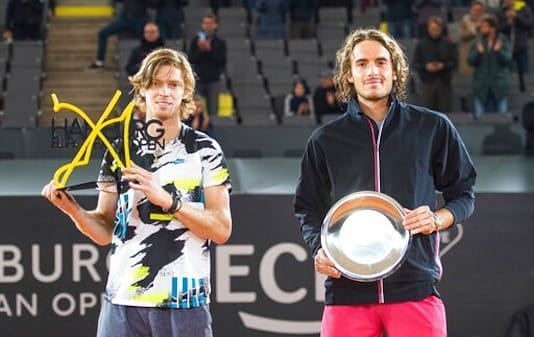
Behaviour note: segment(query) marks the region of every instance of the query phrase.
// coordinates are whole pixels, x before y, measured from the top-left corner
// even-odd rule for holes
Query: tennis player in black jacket
[[[441,113],[402,102],[409,74],[406,56],[395,40],[385,33],[371,29],[361,29],[351,33],[337,54],[335,82],[341,97],[348,104],[346,112],[337,119],[316,130],[309,139],[302,161],[295,197],[295,212],[305,241],[313,253],[316,272],[328,275],[321,333],[321,337],[380,337],[385,330],[389,337],[435,337],[447,335],[445,310],[436,287],[442,273],[439,257],[439,232],[467,219],[474,211],[474,186],[476,173],[468,153],[458,133],[448,118]],[[412,243],[402,266],[393,275],[375,282],[356,282],[343,277],[321,248],[320,231],[322,221],[329,208],[345,195],[362,190],[379,191],[392,197],[408,210],[403,224],[413,235]],[[436,209],[436,191],[442,192],[445,202],[443,208]]]

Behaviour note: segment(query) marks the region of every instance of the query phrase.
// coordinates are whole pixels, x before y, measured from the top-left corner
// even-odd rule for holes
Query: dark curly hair
[[[336,87],[340,94],[342,101],[346,102],[352,99],[357,99],[357,93],[353,84],[347,81],[351,74],[351,65],[352,53],[356,45],[364,41],[369,40],[377,41],[385,47],[390,54],[393,67],[394,76],[396,79],[393,84],[393,89],[399,99],[406,99],[406,91],[409,75],[409,67],[406,55],[400,45],[388,34],[375,29],[357,29],[347,36],[343,47],[337,51],[336,58],[336,66],[334,79]]]

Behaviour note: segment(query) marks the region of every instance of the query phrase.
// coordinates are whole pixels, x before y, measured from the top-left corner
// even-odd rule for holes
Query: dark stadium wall
[[[234,195],[231,200],[234,225],[232,238],[226,245],[213,247],[212,311],[214,318],[214,332],[217,337],[317,336],[321,317],[323,292],[322,279],[314,274],[309,252],[301,239],[297,223],[292,214],[292,195]],[[96,246],[76,231],[68,218],[41,197],[1,197],[0,204],[2,234],[0,238],[0,337],[87,337],[95,335],[97,319],[107,273],[106,260],[108,248]],[[439,288],[447,308],[449,333],[450,337],[499,337],[504,335],[513,313],[525,305],[534,303],[534,255],[533,248],[534,194],[478,194],[476,214],[464,223],[441,235],[441,252],[445,273]],[[87,207],[95,204],[95,197],[79,197],[80,202]]]
[[[307,140],[316,127],[295,125],[291,126],[254,126],[216,126],[214,135],[221,145],[227,157],[236,157],[238,152],[249,151],[253,150],[259,153],[264,157],[282,157],[286,156],[299,157],[303,150]],[[65,145],[65,131],[74,132],[71,127],[66,128],[60,125],[54,130],[50,128],[32,128],[26,129],[0,128],[0,152],[11,153],[17,159],[56,158],[73,158],[78,149]],[[505,125],[505,132],[495,132],[496,127],[490,124],[480,124],[472,125],[457,125],[458,130],[471,155],[479,155],[484,153],[484,141],[488,136],[493,136],[493,140],[500,144],[504,153],[518,154],[514,148],[518,143],[520,153],[525,142],[525,131],[520,124]],[[94,151],[93,158],[100,158],[105,149],[97,140]],[[63,144],[63,148],[56,146],[56,142]]]

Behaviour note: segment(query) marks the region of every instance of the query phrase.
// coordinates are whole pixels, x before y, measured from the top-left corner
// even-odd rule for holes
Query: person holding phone
[[[216,115],[218,110],[218,95],[220,91],[220,77],[225,67],[227,57],[226,42],[216,33],[218,25],[217,17],[213,14],[209,13],[203,17],[202,25],[202,29],[198,34],[191,42],[189,50],[189,58],[198,77],[197,93],[205,98],[207,102],[208,115]]]

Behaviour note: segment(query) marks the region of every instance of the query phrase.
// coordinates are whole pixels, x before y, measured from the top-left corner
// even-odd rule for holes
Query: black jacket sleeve
[[[191,42],[189,52],[190,61],[195,64],[203,62],[212,62],[219,68],[223,68],[226,64],[226,45],[225,41],[219,38],[212,40],[212,47],[210,51],[202,51],[198,46],[198,37],[195,37]]]
[[[312,137],[308,142],[301,164],[301,173],[297,183],[294,205],[295,214],[300,223],[300,227],[304,240],[309,247],[313,257],[322,246],[320,237],[322,221],[327,212],[330,205],[329,201],[330,189],[325,159],[320,147],[316,140]]]
[[[198,36],[196,36],[191,40],[189,50],[189,58],[191,63],[194,64],[198,63],[200,59],[201,55],[200,49],[199,49],[197,44],[198,38]]]
[[[14,22],[14,11],[15,7],[14,0],[9,0],[7,3],[6,8],[5,25],[4,30],[13,30]]]
[[[455,44],[449,41],[444,41],[446,48],[447,57],[444,61],[444,68],[442,71],[449,73],[451,73],[456,69],[458,61],[458,52]]]
[[[325,93],[326,92],[319,87],[314,91],[313,99],[315,110],[317,115],[321,115],[325,114],[328,109],[327,103],[325,97]]]
[[[471,66],[475,67],[479,66],[482,60],[482,54],[478,52],[477,45],[479,42],[483,44],[484,45],[483,41],[479,38],[478,38],[474,40],[473,40],[471,44],[468,56],[468,62]]]
[[[526,30],[531,28],[534,21],[531,9],[530,9],[527,4],[523,9],[517,12],[517,16],[515,21],[516,27],[517,25],[520,29],[524,29]]]
[[[143,59],[142,52],[140,49],[141,48],[137,48],[133,50],[132,51],[129,57],[128,62],[125,68],[128,75],[131,76],[135,74],[139,70],[140,66],[141,63]]]
[[[203,51],[198,46],[198,37],[195,37],[191,42],[189,53],[190,62],[191,62],[200,80],[207,81],[218,81],[220,77],[220,73],[224,70],[226,63],[227,55],[226,44],[224,40],[218,37],[213,38],[211,42],[211,51]]]
[[[433,168],[435,185],[437,190],[442,192],[445,203],[444,207],[451,211],[454,216],[454,223],[459,223],[470,217],[474,210],[474,187],[476,176],[476,172],[474,166],[465,146],[457,131],[449,120],[445,118],[441,122],[441,126],[435,141],[439,145],[435,146],[436,151],[434,154]]]
[[[413,66],[416,71],[416,72],[420,74],[425,72],[426,70],[426,61],[423,53],[421,41],[416,45],[413,57],[414,61],[413,62]]]
[[[218,68],[222,70],[226,66],[227,58],[227,54],[226,43],[222,38],[221,40],[220,38],[215,40],[213,45],[212,46],[213,55],[213,59]]]

